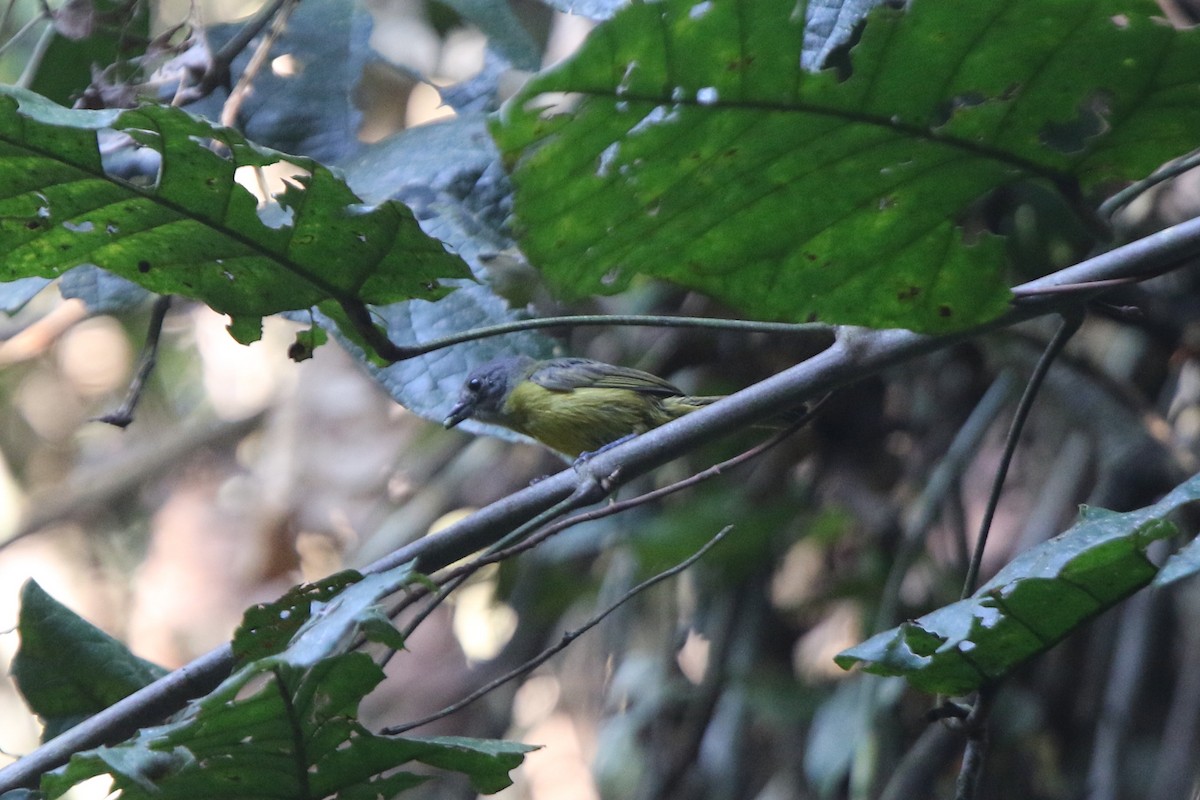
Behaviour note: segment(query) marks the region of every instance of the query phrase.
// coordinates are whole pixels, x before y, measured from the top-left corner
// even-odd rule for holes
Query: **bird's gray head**
[[[470,418],[493,423],[501,422],[502,408],[510,390],[523,376],[534,360],[526,356],[499,358],[489,362],[471,372],[464,383],[457,402],[443,422],[445,428],[451,428]]]

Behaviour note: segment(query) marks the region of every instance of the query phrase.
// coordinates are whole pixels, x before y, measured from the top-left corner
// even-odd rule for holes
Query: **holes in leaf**
[[[932,127],[937,128],[947,124],[955,115],[961,111],[983,105],[988,99],[984,94],[973,92],[958,95],[940,103],[931,116],[930,122]]]
[[[620,142],[613,142],[601,151],[598,160],[598,165],[595,171],[596,177],[603,178],[609,175],[611,167],[619,152],[620,146]]]
[[[234,172],[234,180],[252,193],[258,201],[257,213],[263,224],[274,230],[294,225],[294,210],[301,192],[305,190],[311,176],[311,172],[287,161],[279,161],[263,166],[241,166]]]
[[[583,95],[579,93],[547,92],[536,96],[524,104],[524,110],[531,112],[537,112],[540,118],[545,119],[574,111],[582,103]]]
[[[126,132],[103,130],[98,132],[97,138],[101,159],[101,166],[107,176],[143,187],[156,186],[160,180],[162,160],[161,154],[153,147],[145,145]]]
[[[1041,130],[1039,138],[1043,145],[1065,154],[1076,154],[1082,152],[1090,140],[1106,132],[1109,128],[1108,117],[1111,112],[1111,102],[1109,96],[1102,92],[1096,92],[1077,108],[1076,118],[1060,123],[1047,123]]]

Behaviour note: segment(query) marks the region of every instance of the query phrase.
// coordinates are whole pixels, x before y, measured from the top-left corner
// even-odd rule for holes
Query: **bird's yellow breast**
[[[547,446],[572,457],[597,450],[628,435],[642,433],[681,415],[665,408],[661,397],[626,389],[584,387],[565,391],[550,390],[526,379],[512,389],[503,409],[504,423],[507,427],[536,439]]]

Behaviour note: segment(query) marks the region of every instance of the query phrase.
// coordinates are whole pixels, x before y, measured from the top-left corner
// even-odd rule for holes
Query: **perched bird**
[[[443,422],[448,429],[468,419],[500,425],[530,437],[552,449],[573,458],[597,450],[633,434],[637,435],[719,400],[719,396],[701,397],[689,396],[670,383],[647,372],[582,358],[534,359],[524,356],[498,358],[470,372],[457,402]]]

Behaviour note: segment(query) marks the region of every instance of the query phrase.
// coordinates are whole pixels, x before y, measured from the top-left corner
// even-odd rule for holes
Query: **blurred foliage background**
[[[945,350],[840,391],[808,430],[745,467],[654,506],[577,528],[473,580],[420,629],[367,706],[370,728],[429,714],[532,656],[637,582],[681,560],[727,523],[733,537],[685,575],[646,594],[528,678],[431,727],[436,731],[514,738],[547,746],[528,757],[508,798],[779,798],[878,794],[897,770],[921,759],[914,796],[948,796],[959,752],[951,733],[923,721],[932,699],[872,677],[874,722],[864,727],[859,711],[864,678],[837,670],[831,656],[873,631],[957,598],[967,543],[977,527],[1016,395],[1051,332],[1050,321],[1038,321]],[[353,358],[331,345],[299,365],[286,358],[296,324],[271,318],[262,341],[245,348],[229,339],[222,319],[203,306],[177,301],[168,315],[157,367],[134,424],[124,431],[91,420],[121,403],[144,337],[150,309],[110,316],[46,290],[0,325],[0,628],[14,625],[19,587],[29,579],[154,662],[174,668],[228,639],[244,607],[276,597],[295,582],[366,563],[563,465],[534,446],[450,432],[399,407]],[[1200,342],[1193,268],[1116,292],[1094,310],[1051,379],[1023,438],[992,535],[984,573],[1070,524],[1081,501],[1119,510],[1146,504],[1194,469],[1200,434]],[[1197,589],[1188,584],[1170,593],[1141,596],[1029,665],[1000,695],[985,797],[1144,797],[1178,798],[1195,783],[1200,688],[1190,667],[1200,656]],[[486,37],[448,4],[379,0],[370,4],[372,50],[355,82],[356,136],[364,144],[451,114],[421,74],[444,86],[468,80],[484,66]],[[810,356],[823,342],[755,334],[621,328],[560,332],[560,350],[653,371],[698,394],[731,392]],[[581,303],[571,311],[728,315],[710,299],[657,284],[641,284],[620,296]],[[572,50],[592,24],[528,1],[511,7],[549,64]],[[1142,199],[1123,221],[1132,233],[1194,216],[1198,184],[1189,174]],[[0,79],[16,83],[39,41],[33,0],[6,6]],[[0,688],[0,748],[10,758],[36,747],[38,727],[7,681]],[[237,2],[154,3],[151,29],[162,31],[192,14],[206,26],[242,18],[255,9]],[[626,491],[662,486],[743,449],[761,435],[752,431],[693,452]],[[941,493],[931,493],[929,480],[974,412],[984,414],[983,434]],[[906,565],[891,618],[878,620],[880,598],[898,559]],[[903,554],[925,502],[937,512],[918,553]],[[427,797],[466,795],[467,789],[439,783]],[[1024,229],[1035,248],[1048,246],[1036,223]],[[18,642],[0,634],[0,653],[9,660]],[[541,314],[565,310],[547,299],[534,299]],[[288,60],[276,57],[270,68],[286,77]]]

